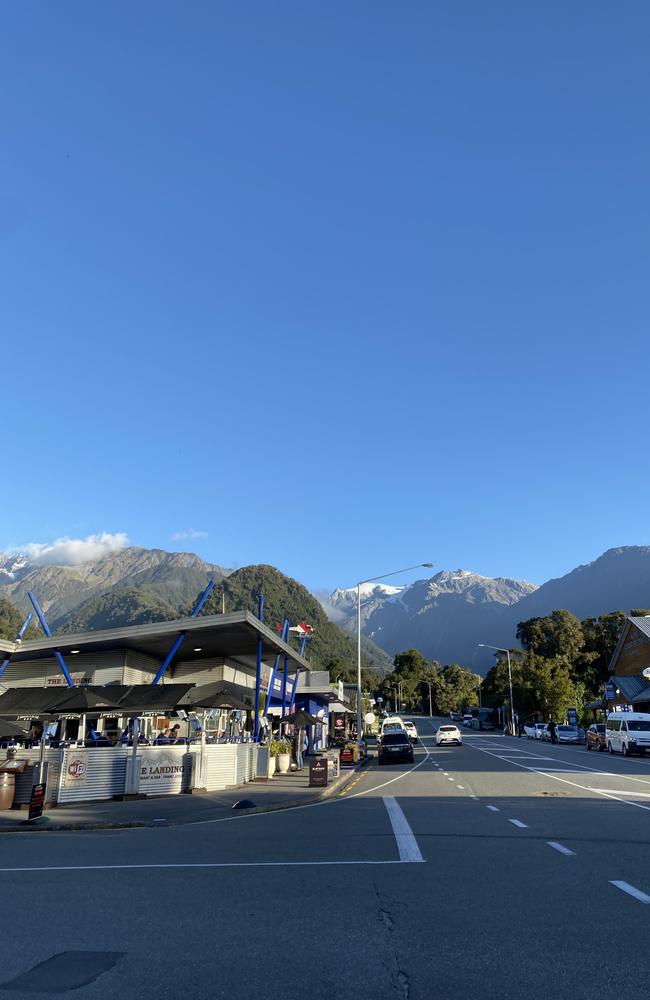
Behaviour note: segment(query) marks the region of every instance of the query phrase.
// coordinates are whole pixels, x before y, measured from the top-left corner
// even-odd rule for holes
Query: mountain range
[[[329,668],[335,676],[351,681],[356,674],[356,645],[347,633],[327,617],[320,602],[302,585],[271,566],[252,566],[231,570],[206,562],[192,553],[170,553],[162,550],[128,547],[93,560],[74,565],[41,565],[24,555],[0,554],[0,596],[24,614],[32,608],[27,593],[33,591],[54,633],[60,634],[169,620],[189,614],[196,599],[212,578],[217,584],[203,610],[204,614],[249,610],[257,614],[257,593],[265,593],[265,622],[272,627],[281,627],[285,615],[293,625],[305,621],[315,629],[306,654],[316,668]],[[392,659],[364,636],[362,643],[363,664],[381,675],[391,670]],[[33,624],[29,635],[37,635],[38,631]]]
[[[263,588],[268,597],[268,622],[278,624],[284,615],[314,625],[319,633],[312,646],[315,666],[329,663],[347,679],[354,671],[356,648],[350,633],[356,629],[356,589],[336,589],[327,600],[319,601],[299,583],[269,566],[253,566],[234,571],[205,561],[191,553],[170,553],[160,549],[129,547],[77,565],[42,565],[26,556],[0,553],[0,595],[24,612],[30,608],[27,592],[33,589],[55,633],[167,620],[186,614],[210,578],[218,581],[208,611],[255,609],[254,592]],[[467,570],[443,571],[404,587],[383,584],[363,585],[361,608],[364,661],[380,673],[388,672],[394,652],[413,647],[444,664],[457,661],[483,673],[492,664],[492,654],[478,643],[503,647],[515,647],[517,623],[564,607],[581,619],[615,610],[627,611],[650,606],[650,546],[631,546],[610,549],[599,558],[541,586],[516,579],[485,577]]]
[[[559,608],[567,609],[581,619],[615,610],[629,610],[650,607],[650,546],[629,546],[610,549],[593,562],[578,567],[563,577],[538,585],[514,579],[484,577],[466,570],[446,571],[404,587],[366,585],[362,592],[362,632],[390,654],[411,647],[417,648],[426,656],[442,663],[461,662],[482,673],[492,664],[492,652],[479,647],[479,643],[504,647],[515,647],[517,623],[531,618],[546,615]],[[325,605],[331,618],[350,631],[356,628],[356,588],[334,590]]]

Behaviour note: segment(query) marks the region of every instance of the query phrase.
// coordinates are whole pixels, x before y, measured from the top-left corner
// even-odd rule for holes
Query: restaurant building
[[[337,700],[326,671],[314,671],[304,657],[249,611],[11,642],[0,641],[0,706],[6,689],[34,689],[34,703],[45,704],[49,696],[70,690],[67,674],[77,688],[122,692],[132,685],[135,710],[94,713],[95,734],[117,738],[137,711],[145,744],[137,746],[137,766],[130,745],[116,745],[104,750],[86,747],[89,722],[78,714],[60,720],[57,736],[72,745],[47,748],[49,766],[48,799],[63,802],[112,797],[137,790],[140,794],[164,794],[201,789],[212,790],[241,784],[258,776],[259,745],[253,738],[258,667],[260,722],[293,706],[303,708],[323,721],[309,728],[310,748],[317,751],[328,746],[329,703]],[[156,682],[154,690],[167,689],[169,705],[195,685],[236,692],[237,711],[224,707],[200,713],[180,713],[182,730],[186,719],[188,739],[184,746],[151,746],[158,731],[177,716],[165,707],[163,691],[156,695],[149,711],[143,711],[142,691]],[[31,786],[31,767],[22,783],[18,781],[17,801]],[[26,719],[42,713],[16,710],[15,716]],[[190,720],[200,735],[190,742]],[[26,752],[30,760],[39,753],[36,747]]]

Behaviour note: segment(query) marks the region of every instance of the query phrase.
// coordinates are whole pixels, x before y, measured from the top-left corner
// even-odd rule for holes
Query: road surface
[[[435,748],[435,720],[415,719],[422,736],[413,765],[371,766],[337,799],[285,811],[166,829],[4,835],[0,840],[4,932],[0,941],[0,997],[53,997],[222,998],[417,1000],[433,997],[501,1000],[545,996],[577,1000],[615,994],[634,1000],[648,997],[646,952],[650,919],[650,761],[617,757],[486,733],[466,733],[464,747]]]

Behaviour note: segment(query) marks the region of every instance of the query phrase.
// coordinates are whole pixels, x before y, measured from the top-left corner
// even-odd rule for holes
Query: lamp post
[[[377,581],[419,568],[432,568],[433,564],[429,562],[408,567],[363,580],[357,582],[357,741],[361,740],[363,735],[362,726],[362,693],[361,670],[361,586],[365,584]]]
[[[489,648],[502,652],[505,652],[507,656],[510,696],[511,718],[512,735],[516,735],[515,724],[515,715],[511,668],[510,653],[508,649],[487,644],[479,643],[478,647]]]

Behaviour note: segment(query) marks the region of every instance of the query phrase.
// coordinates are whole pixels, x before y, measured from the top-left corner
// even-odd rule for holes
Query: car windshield
[[[405,744],[405,736],[400,733],[389,733],[384,736],[382,743],[385,745],[390,745]]]
[[[570,733],[572,734],[577,732],[577,728],[569,726],[557,726],[557,731],[563,733]]]
[[[628,726],[628,730],[637,732],[640,731],[650,731],[650,720],[629,720],[627,724]]]
[[[440,727],[439,731],[444,732],[451,732],[456,731],[456,727],[454,726],[446,725]]]
[[[597,724],[594,728],[596,731],[600,733],[604,733],[606,728],[604,724]]]

